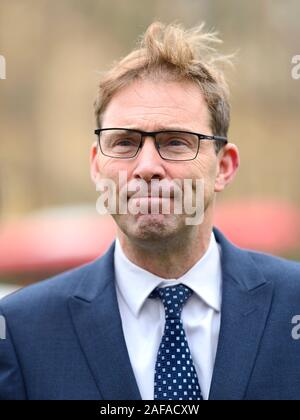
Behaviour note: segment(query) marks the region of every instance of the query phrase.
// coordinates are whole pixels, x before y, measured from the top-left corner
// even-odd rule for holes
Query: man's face
[[[113,96],[103,116],[102,123],[102,128],[129,128],[144,131],[179,130],[190,131],[210,135],[212,134],[209,124],[209,112],[199,87],[189,82],[182,83],[176,82],[156,82],[145,80],[147,81],[136,81]],[[197,179],[203,179],[205,191],[204,207],[206,211],[212,208],[216,189],[216,179],[219,167],[219,159],[215,152],[214,143],[210,141],[201,141],[199,153],[196,159],[191,161],[167,161],[162,159],[157,152],[154,138],[147,137],[138,155],[132,159],[116,159],[104,156],[93,145],[92,154],[92,177],[95,182],[101,178],[114,180],[118,184],[119,175],[120,171],[127,171],[128,182],[143,180],[150,184],[152,179],[164,180],[172,183],[172,180]],[[178,237],[189,228],[186,224],[186,214],[174,214],[127,214],[114,216],[117,225],[126,236],[133,240],[158,241],[164,239]],[[146,198],[150,201],[158,198]]]

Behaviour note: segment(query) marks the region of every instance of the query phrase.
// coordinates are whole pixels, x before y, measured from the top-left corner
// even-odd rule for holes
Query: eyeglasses
[[[186,161],[193,160],[198,156],[200,145],[200,140],[207,140],[216,141],[225,144],[229,143],[226,137],[214,136],[185,131],[164,131],[148,132],[137,130],[121,128],[107,128],[105,129],[98,129],[94,131],[98,138],[99,146],[102,154],[108,157],[120,159],[131,159],[136,157],[143,144],[143,138],[147,137],[151,137],[155,139],[155,146],[161,158],[165,160],[176,161]]]

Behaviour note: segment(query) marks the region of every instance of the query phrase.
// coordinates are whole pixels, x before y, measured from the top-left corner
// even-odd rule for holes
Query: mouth
[[[158,193],[149,193],[148,195],[144,194],[139,194],[139,192],[128,193],[127,199],[129,200],[130,199],[174,199],[174,192],[170,191],[167,192],[161,191]]]
[[[146,196],[138,196],[134,195],[130,197],[129,196],[128,201],[129,199],[133,200],[138,199],[156,200],[173,199],[173,197],[169,196],[168,197],[162,196],[154,196],[150,195]]]
[[[150,196],[152,195],[146,196],[142,196],[132,197],[128,200],[129,206],[135,206],[132,208],[130,207],[130,212],[133,212],[138,218],[142,216],[147,217],[155,216],[156,217],[164,217],[168,215],[172,214],[173,204],[173,199],[168,197],[168,198],[160,196]]]

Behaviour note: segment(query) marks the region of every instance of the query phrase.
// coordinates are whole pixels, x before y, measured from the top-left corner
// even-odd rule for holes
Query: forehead
[[[102,122],[103,128],[116,127],[138,128],[146,130],[152,130],[176,127],[180,127],[192,130],[208,129],[209,123],[209,112],[204,98],[199,86],[191,82],[156,82],[148,80],[140,80],[132,83],[113,96],[103,115]]]

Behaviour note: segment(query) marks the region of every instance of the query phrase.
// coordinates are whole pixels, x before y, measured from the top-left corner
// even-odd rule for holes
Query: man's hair
[[[102,124],[102,116],[108,104],[114,95],[122,88],[137,80],[162,80],[167,82],[176,81],[180,82],[189,81],[197,84],[200,88],[208,107],[210,115],[210,127],[214,135],[227,137],[230,120],[229,90],[222,67],[224,63],[231,63],[231,57],[219,54],[213,45],[222,43],[215,33],[204,31],[204,23],[187,31],[179,24],[164,25],[158,21],[149,26],[147,30],[140,40],[137,48],[113,66],[101,79],[95,105],[96,122],[100,129]],[[216,151],[218,152],[224,143],[217,142]]]

